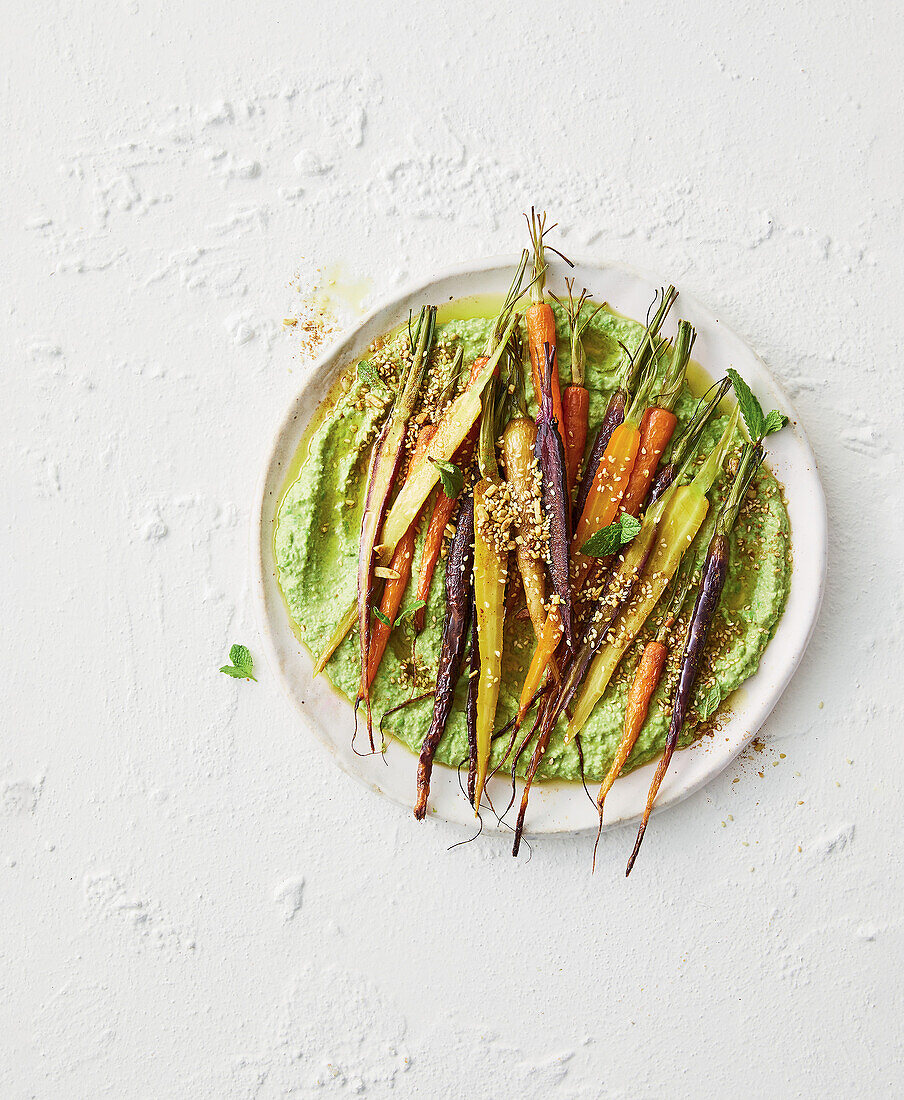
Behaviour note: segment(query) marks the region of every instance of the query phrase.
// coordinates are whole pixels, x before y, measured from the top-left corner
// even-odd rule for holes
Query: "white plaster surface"
[[[293,4],[288,1],[9,3],[0,43],[0,348],[0,559],[3,563],[0,820],[0,1097],[104,1097],[846,1097],[902,1095],[902,587],[901,179],[902,19],[894,3],[539,3]],[[367,283],[371,297],[456,260],[508,251],[523,237],[519,213],[534,202],[561,219],[564,248],[656,269],[710,304],[760,351],[797,405],[820,461],[829,503],[831,555],[824,613],[801,669],[764,730],[765,746],[652,826],[634,876],[623,878],[629,833],[604,835],[594,878],[587,839],[542,840],[527,863],[493,839],[447,852],[458,832],[413,818],[362,790],[301,730],[262,661],[256,685],[218,674],[233,640],[258,648],[248,579],[248,512],[271,432],[303,376],[315,285]],[[343,326],[367,300],[339,286],[329,290]]]

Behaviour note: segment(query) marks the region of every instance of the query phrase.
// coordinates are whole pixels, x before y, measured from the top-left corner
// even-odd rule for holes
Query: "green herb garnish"
[[[362,382],[373,388],[374,387],[386,388],[385,384],[376,369],[367,360],[361,360],[357,365],[357,381]]]
[[[439,460],[428,455],[430,461],[437,467],[444,492],[449,499],[454,499],[462,492],[464,485],[464,479],[461,470],[455,463]]]
[[[767,416],[758,400],[742,377],[732,368],[728,368],[727,373],[731,380],[740,409],[751,440],[757,442],[779,430],[788,422],[788,417],[774,409]]]
[[[596,532],[587,539],[581,548],[581,553],[598,558],[604,558],[614,553],[623,546],[631,542],[641,530],[641,524],[639,520],[623,512],[618,520]]]
[[[256,678],[253,674],[253,661],[250,651],[245,645],[235,644],[230,649],[229,658],[232,664],[219,668],[220,672],[232,677],[249,679],[256,682]]]

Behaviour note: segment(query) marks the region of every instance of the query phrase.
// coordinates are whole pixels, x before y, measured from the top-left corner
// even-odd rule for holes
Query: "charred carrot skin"
[[[473,566],[473,543],[474,539],[473,498],[470,493],[463,499],[455,536],[452,541],[447,562],[445,586],[446,598],[446,610],[431,723],[423,742],[419,759],[417,777],[417,799],[414,811],[415,818],[421,821],[425,817],[434,757],[445,730],[461,668],[468,632],[469,620],[472,603],[471,578]]]

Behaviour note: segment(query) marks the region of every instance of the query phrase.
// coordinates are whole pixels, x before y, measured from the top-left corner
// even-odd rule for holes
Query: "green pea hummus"
[[[299,636],[315,657],[323,651],[341,615],[355,599],[357,554],[368,454],[384,414],[379,400],[351,375],[305,444],[293,469],[278,512],[275,546],[281,588]],[[763,467],[749,492],[731,538],[731,570],[712,626],[693,706],[680,739],[685,746],[713,725],[713,717],[727,696],[754,672],[782,614],[791,575],[789,522],[779,483]],[[412,674],[412,632],[402,624],[393,631],[372,692],[375,724],[386,711],[431,688],[436,675],[444,612],[444,565],[439,562],[428,603],[426,628],[416,641],[417,675]],[[644,326],[604,309],[595,315],[584,336],[591,440],[603,416],[623,355],[620,343],[634,351]],[[581,734],[585,779],[600,781],[609,768],[621,736],[626,694],[647,633],[640,636],[626,653],[613,680]],[[672,656],[651,705],[649,716],[625,770],[642,765],[661,753],[669,721],[670,706],[692,593],[673,634]],[[506,619],[502,685],[496,719],[497,730],[512,717],[533,650],[534,636],[529,620],[511,612]],[[455,303],[443,309],[437,331],[438,355],[447,357],[458,341],[463,347],[466,366],[483,351],[493,321]],[[432,716],[433,695],[387,716],[382,729],[417,753]],[[326,666],[326,675],[345,698],[354,699],[359,681],[358,635],[354,627]],[[467,758],[464,706],[465,680],[462,676],[445,734],[436,753],[436,761],[455,767]],[[564,728],[558,728],[543,760],[537,778],[579,780],[581,769],[577,745],[564,743]],[[702,561],[724,487],[724,477],[712,487],[710,513],[689,551]],[[564,385],[570,371],[569,342],[564,314],[556,308],[560,371]],[[699,397],[686,385],[675,408],[680,427],[689,419]],[[699,453],[707,454],[726,425],[725,416],[711,422]],[[403,608],[413,600],[425,523],[421,523],[412,579]],[[401,337],[390,335],[380,353],[391,354]],[[353,728],[351,713],[337,711],[337,721],[347,721],[350,738]],[[494,743],[494,763],[499,757],[507,737]]]

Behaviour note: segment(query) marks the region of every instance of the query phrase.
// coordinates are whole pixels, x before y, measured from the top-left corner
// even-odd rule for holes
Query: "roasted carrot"
[[[360,680],[359,699],[364,701],[370,749],[374,751],[372,717],[368,671],[370,652],[372,602],[374,591],[374,562],[376,538],[386,514],[389,498],[400,468],[408,425],[423,378],[435,332],[436,307],[428,306],[421,310],[416,328],[410,337],[411,350],[393,406],[372,454],[368,475],[358,557],[357,598],[359,633]],[[414,520],[419,510],[418,505],[405,528]]]
[[[648,500],[648,507],[655,503],[666,489],[670,486],[686,457],[698,444],[701,435],[719,405],[731,387],[729,378],[724,378],[710,389],[698,403],[692,418],[672,448],[669,460],[661,465],[655,475]]]
[[[581,547],[593,534],[612,523],[618,512],[638,456],[641,441],[640,420],[649,402],[657,371],[657,357],[665,343],[655,334],[677,294],[673,286],[663,293],[660,306],[645,332],[634,358],[643,361],[634,396],[626,411],[624,420],[613,431],[590,488],[583,510],[576,527],[572,544],[573,578],[573,592],[579,592],[595,560],[581,553]]]
[[[568,304],[556,299],[565,311],[569,326],[571,353],[571,381],[562,392],[563,425],[562,430],[566,461],[568,495],[570,501],[586,445],[588,431],[589,393],[585,385],[585,373],[586,359],[582,338],[584,332],[602,305],[590,310],[583,310],[589,299],[589,293],[585,288],[576,301],[573,294],[574,279],[566,279],[568,294]]]
[[[558,609],[561,615],[567,646],[573,645],[572,606],[569,556],[570,528],[570,511],[566,485],[565,454],[561,435],[552,413],[550,382],[556,359],[555,349],[546,343],[544,350],[546,361],[541,398],[541,406],[538,414],[535,453],[541,471],[543,510],[549,525],[549,567],[553,590],[558,599]]]
[[[544,300],[546,268],[544,236],[556,226],[546,226],[546,213],[538,215],[532,207],[530,216],[525,215],[528,224],[533,250],[533,280],[531,286],[531,304],[524,313],[527,332],[535,398],[539,407],[541,397],[543,374],[546,362],[544,348],[547,343],[555,349],[557,345],[555,317],[552,307]],[[553,415],[561,427],[564,423],[558,366],[555,365],[551,386]]]
[[[647,367],[658,346],[658,333],[677,295],[674,287],[670,287],[660,298],[658,292],[653,304],[659,301],[657,310],[648,321],[647,326],[639,344],[633,355],[629,353],[618,381],[618,386],[611,396],[603,419],[585,463],[573,515],[573,528],[577,526],[598,469],[614,429],[624,420],[626,408],[631,393]]]
[[[599,815],[598,844],[602,828],[605,799],[626,763],[646,722],[652,697],[659,685],[670,649],[669,642],[672,629],[686,599],[693,574],[693,569],[685,569],[683,573],[676,576],[671,595],[656,634],[645,646],[638,664],[627,696],[622,737],[611,766],[600,787],[597,797],[597,806]],[[594,850],[594,866],[596,855],[596,844]]]
[[[673,756],[690,706],[710,627],[726,581],[730,559],[730,538],[746,493],[764,457],[762,442],[766,435],[781,429],[788,419],[775,411],[767,418],[742,378],[733,371],[729,373],[752,440],[743,446],[734,478],[717,516],[714,530],[703,562],[697,598],[690,620],[672,702],[672,712],[663,754],[651,784],[634,847],[627,864],[626,875],[631,873],[658,793]]]
[[[457,505],[457,498],[450,498],[440,486],[426,533],[420,562],[418,582],[415,599],[424,602],[424,606],[418,609],[413,618],[414,629],[418,634],[424,629],[428,602],[434,572],[441,553],[445,532],[455,513]],[[451,460],[463,471],[470,466],[476,445],[480,423],[475,423]],[[475,358],[470,368],[466,386],[471,384],[478,378],[489,357],[482,355]]]
[[[469,618],[472,604],[471,575],[473,559],[473,501],[469,492],[462,501],[457,529],[450,548],[445,577],[446,608],[434,699],[434,708],[430,726],[423,741],[417,770],[417,798],[413,815],[420,821],[425,817],[434,757],[445,730],[461,668],[468,635]]]
[[[496,710],[501,686],[508,552],[508,529],[501,520],[497,504],[503,484],[499,476],[496,442],[502,418],[507,406],[507,387],[495,377],[485,389],[477,452],[480,480],[474,487],[474,598],[479,649],[476,727],[476,762],[473,805],[478,813],[487,775]]]
[[[638,515],[645,505],[659,463],[672,438],[677,422],[673,409],[682,388],[690,355],[696,336],[695,329],[687,322],[681,319],[670,365],[663,382],[663,390],[658,397],[655,404],[645,411],[640,426],[641,438],[638,456],[621,504],[622,511],[634,516]]]
[[[536,693],[541,686],[546,670],[550,665],[563,634],[563,624],[558,605],[554,605],[543,624],[520,696],[516,727],[520,726],[535,697]]]
[[[368,686],[372,685],[380,665],[406,589],[411,576],[418,522],[417,518],[397,544],[388,569],[395,575],[386,579],[379,607],[382,618],[378,617],[373,625],[368,668]],[[420,460],[425,452],[433,431],[432,426],[426,426],[420,430],[417,443],[409,462],[409,466]]]
[[[587,457],[572,514],[572,527],[576,527],[584,508],[598,468],[615,428],[623,422],[629,394],[621,384],[610,396],[604,417],[595,437],[593,445]]]
[[[398,542],[416,518],[439,479],[438,462],[450,462],[480,416],[482,391],[494,373],[517,323],[517,318],[512,316],[530,254],[524,250],[503,309],[497,317],[487,347],[487,356],[481,357],[472,367],[469,384],[449,405],[435,425],[427,454],[410,470],[384,520],[379,545],[374,547],[380,561],[388,564]],[[357,613],[354,605],[344,611],[315,669],[315,676],[323,669],[354,623]]]
[[[626,560],[636,548],[646,527],[655,521],[656,540],[644,573],[644,584],[637,598],[621,611],[606,635],[606,645],[595,655],[575,704],[565,738],[570,741],[584,726],[597,702],[601,699],[625,651],[639,633],[680,566],[683,555],[701,527],[709,509],[708,493],[718,476],[727,451],[734,439],[738,421],[737,409],[729,420],[719,441],[689,485],[680,485],[678,476],[645,515],[641,532],[631,545]],[[692,459],[693,450],[685,457],[684,470]]]
[[[546,620],[545,597],[545,578],[542,560],[536,553],[536,538],[534,532],[539,517],[534,514],[531,503],[539,507],[534,490],[533,478],[534,446],[536,438],[536,423],[527,416],[519,416],[509,421],[502,435],[506,477],[518,499],[517,528],[520,541],[516,541],[516,554],[519,571],[522,579],[527,607],[535,633],[538,638]]]

